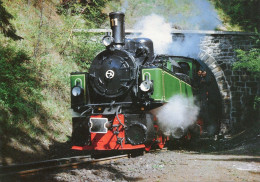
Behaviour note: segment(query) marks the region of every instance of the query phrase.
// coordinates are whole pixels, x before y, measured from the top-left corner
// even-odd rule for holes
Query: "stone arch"
[[[231,93],[230,86],[225,76],[224,72],[217,62],[214,58],[214,57],[210,55],[210,54],[203,50],[201,50],[198,56],[202,62],[204,62],[212,72],[216,80],[222,99],[222,113],[220,127],[220,132],[223,133],[227,133],[230,126],[232,105],[232,97]]]

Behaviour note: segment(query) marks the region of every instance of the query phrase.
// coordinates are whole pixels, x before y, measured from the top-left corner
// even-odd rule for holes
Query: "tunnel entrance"
[[[220,91],[215,77],[211,69],[201,60],[197,60],[200,64],[201,66],[197,74],[201,74],[202,80],[201,82],[200,80],[199,87],[198,100],[200,100],[200,109],[199,118],[202,119],[203,123],[203,129],[204,135],[208,136],[212,136],[217,135],[220,133],[221,124],[222,112],[222,100]]]
[[[199,59],[198,61],[204,66],[207,71],[207,79],[209,80],[208,91],[208,100],[209,98],[208,105],[208,111],[209,115],[208,118],[209,122],[209,126],[207,128],[207,133],[208,131],[210,135],[213,132],[219,132],[219,134],[224,134],[228,132],[228,130],[230,123],[230,113],[232,104],[231,99],[230,87],[227,82],[223,71],[214,58],[210,55],[204,51],[199,52]]]

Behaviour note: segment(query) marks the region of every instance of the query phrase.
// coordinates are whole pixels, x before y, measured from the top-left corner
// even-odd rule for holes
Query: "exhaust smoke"
[[[154,14],[153,14],[143,18],[143,19],[134,26],[134,28],[137,32],[141,32],[141,34],[139,35],[134,35],[136,38],[136,36],[141,37],[145,37],[149,38],[153,41],[154,45],[154,49],[156,54],[166,54],[178,56],[186,56],[196,58],[199,52],[200,48],[200,40],[203,35],[191,34],[182,34],[182,36],[174,38],[173,40],[171,24],[166,22],[164,18],[161,16]]]
[[[158,14],[153,13],[147,16],[145,14],[140,21],[135,24],[134,29],[137,32],[141,32],[141,35],[134,35],[140,37],[146,37],[151,39],[154,43],[155,53],[158,54],[166,54],[178,56],[185,56],[194,58],[198,58],[198,54],[200,50],[200,41],[205,36],[202,34],[195,34],[191,33],[181,34],[173,39],[172,33],[173,27],[177,27],[178,29],[191,30],[213,30],[217,27],[219,27],[222,25],[220,20],[214,8],[209,1],[205,0],[184,1],[182,0],[171,0],[175,5],[174,9],[169,10],[169,7],[159,6],[155,5],[152,11]],[[181,12],[178,11],[181,9],[186,9],[183,7],[189,7],[189,10]]]
[[[141,35],[137,36],[140,37],[144,37],[149,38],[153,41],[155,53],[158,54],[164,54],[168,52],[170,47],[169,47],[172,42],[171,28],[170,24],[165,22],[164,18],[158,15],[154,14],[153,14],[143,18],[143,19],[134,26],[134,29],[137,31],[141,31]]]

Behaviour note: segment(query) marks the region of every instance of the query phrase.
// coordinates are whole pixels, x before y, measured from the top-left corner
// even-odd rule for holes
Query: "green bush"
[[[258,48],[253,48],[248,51],[240,50],[236,50],[238,59],[238,61],[233,64],[235,70],[241,69],[245,69],[246,71],[250,72],[253,77],[260,78],[260,49]]]

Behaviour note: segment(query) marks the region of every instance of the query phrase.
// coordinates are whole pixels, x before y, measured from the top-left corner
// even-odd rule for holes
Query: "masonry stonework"
[[[182,32],[173,33],[173,37],[187,36],[200,36],[200,52],[198,57],[209,67],[214,75],[218,85],[220,91],[222,96],[222,109],[221,132],[226,133],[231,132],[246,125],[250,125],[255,120],[252,117],[253,105],[255,96],[260,94],[260,85],[259,81],[255,78],[251,77],[249,73],[245,71],[241,70],[234,71],[232,68],[233,63],[237,61],[236,53],[235,50],[237,49],[248,50],[256,45],[251,37],[255,35],[250,33],[230,32],[218,32],[212,31],[208,32],[194,31],[189,32],[187,31]]]

